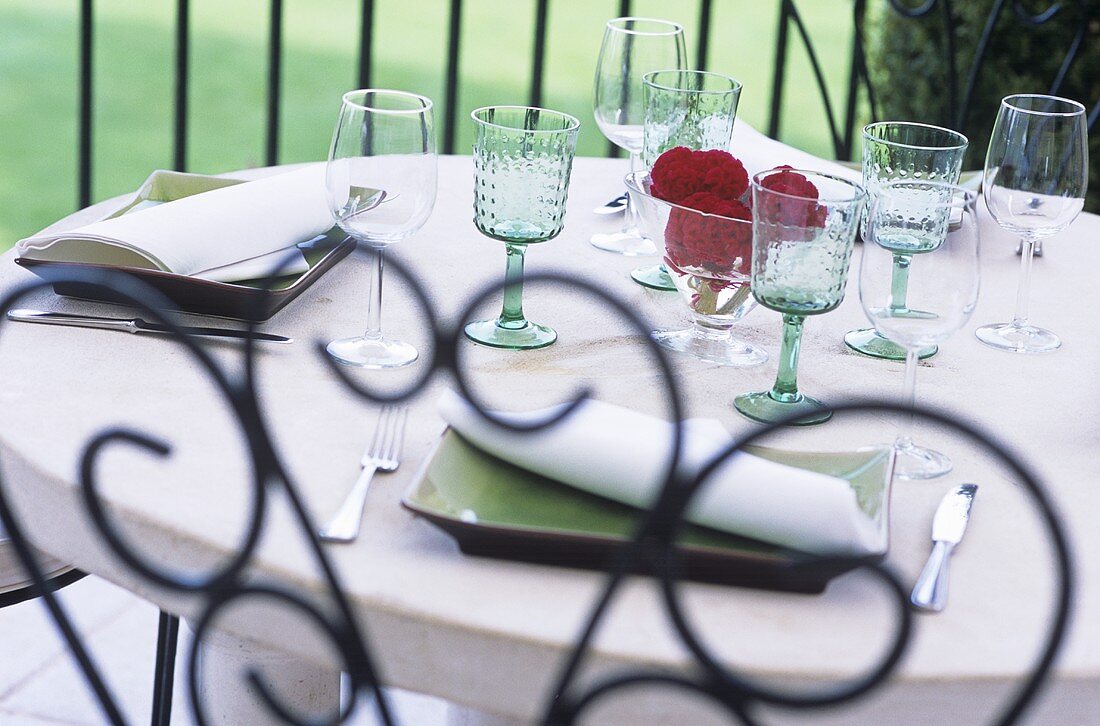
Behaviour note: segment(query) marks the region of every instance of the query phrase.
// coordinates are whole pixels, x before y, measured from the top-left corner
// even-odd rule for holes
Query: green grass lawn
[[[0,5],[0,250],[73,210],[76,201],[77,3],[58,0],[4,0]],[[172,128],[174,0],[100,0],[96,1],[94,159],[93,197],[100,199],[132,190],[154,169],[171,166]],[[192,0],[192,71],[189,166],[192,171],[215,173],[260,164],[263,156],[268,0]],[[342,92],[355,86],[359,0],[285,0],[284,78],[280,161],[323,159]],[[463,12],[457,148],[464,153],[473,138],[468,111],[490,103],[526,103],[535,5],[534,0],[466,0]],[[443,112],[448,0],[376,0],[374,85],[417,91],[434,99]],[[578,154],[605,154],[606,143],[591,119],[591,80],[604,22],[617,13],[617,0],[557,0],[551,3],[544,104],[573,114],[582,120]],[[762,129],[767,120],[778,0],[715,0],[709,69],[730,73],[744,83],[739,115]],[[822,155],[830,151],[821,104],[800,47],[791,56],[781,139]],[[850,43],[850,0],[816,0],[801,4],[839,104]],[[674,19],[685,24],[692,59],[697,38],[697,1],[634,0],[633,14]]]

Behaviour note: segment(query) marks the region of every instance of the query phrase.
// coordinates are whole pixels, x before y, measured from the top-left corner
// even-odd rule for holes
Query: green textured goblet
[[[642,160],[646,169],[650,169],[661,154],[674,147],[681,146],[694,150],[729,149],[742,83],[727,75],[703,71],[679,70],[657,70],[643,75],[644,120]],[[646,287],[661,290],[677,290],[676,286],[664,263],[639,267],[630,272],[633,280]],[[651,239],[655,231],[645,230]]]
[[[736,409],[753,420],[769,423],[797,416],[791,423],[802,425],[822,423],[833,415],[823,403],[800,392],[797,383],[797,369],[801,338],[805,317],[825,313],[837,307],[843,299],[854,240],[867,194],[861,186],[840,178],[815,172],[775,169],[755,175],[751,187],[753,203],[753,244],[751,278],[752,292],[761,305],[783,314],[784,327],[777,377],[770,390],[739,395],[735,400]]]
[[[967,137],[949,129],[919,123],[901,122],[882,122],[866,125],[862,133],[863,155],[862,160],[863,182],[869,196],[868,205],[873,204],[882,185],[896,181],[927,182],[957,184],[968,143]],[[896,251],[891,276],[896,318],[906,315],[917,317],[922,315],[921,311],[910,309],[906,302],[906,289],[913,254],[927,251],[934,240],[912,238],[910,248]],[[849,331],[843,339],[848,347],[869,356],[893,360],[906,360],[907,352],[904,347],[886,338],[873,327]],[[918,352],[919,359],[931,357],[938,351],[937,345],[922,347]],[[861,222],[861,234],[866,241],[868,222],[866,214]],[[907,193],[920,195],[919,185]],[[934,206],[939,201],[930,196],[927,203]]]
[[[579,123],[576,118],[556,111],[533,107],[493,106],[476,109],[472,114],[475,125],[474,157],[475,173],[475,224],[481,233],[505,243],[507,255],[503,308],[498,318],[470,322],[464,328],[465,336],[477,343],[503,349],[533,349],[548,346],[556,340],[557,334],[552,328],[530,322],[525,318],[522,307],[522,289],[524,256],[528,245],[547,241],[557,236],[563,227],[567,194]]]

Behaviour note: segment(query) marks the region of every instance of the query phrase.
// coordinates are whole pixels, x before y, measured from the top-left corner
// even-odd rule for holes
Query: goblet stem
[[[623,233],[635,233],[639,228],[638,212],[630,194],[626,194],[627,199],[624,211],[624,224],[622,230]],[[630,173],[633,174],[637,171],[640,165],[640,152],[630,152]]]
[[[373,260],[370,279],[367,315],[367,329],[362,338],[367,340],[376,341],[382,339],[381,322],[382,296],[382,282],[384,262],[383,257],[384,247],[377,247],[372,249],[373,255]]]
[[[890,306],[891,310],[896,313],[903,313],[908,311],[906,300],[911,259],[908,255],[894,254],[893,259]]]
[[[919,349],[913,348],[906,348],[906,357],[903,395],[906,407],[909,411],[901,432],[896,441],[896,447],[906,449],[913,447],[912,434],[914,423],[915,391],[915,381],[919,357]]]
[[[1012,324],[1014,328],[1022,328],[1028,326],[1028,309],[1031,271],[1035,248],[1035,240],[1029,236],[1023,238],[1021,253],[1021,271],[1017,295],[1015,312]]]
[[[784,314],[783,318],[784,324],[777,376],[769,395],[775,400],[783,402],[798,402],[801,398],[797,384],[797,371],[800,343],[804,321],[804,316]]]
[[[498,320],[498,325],[504,328],[516,330],[525,327],[527,323],[522,308],[522,289],[525,251],[527,246],[523,244],[506,244],[506,260],[505,283],[502,311]]]

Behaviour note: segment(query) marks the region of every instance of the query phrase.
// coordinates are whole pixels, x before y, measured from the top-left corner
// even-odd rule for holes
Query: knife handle
[[[136,332],[137,328],[133,320],[129,319],[110,318],[87,315],[71,314],[25,309],[14,309],[7,312],[7,318],[15,321],[75,326],[91,328],[117,330],[126,330],[130,332]]]
[[[955,544],[942,541],[937,540],[912,592],[910,600],[912,605],[918,609],[936,612],[942,611],[946,603],[948,584],[948,561]]]

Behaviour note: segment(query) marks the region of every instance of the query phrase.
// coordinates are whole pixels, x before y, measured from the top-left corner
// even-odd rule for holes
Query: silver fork
[[[393,472],[399,467],[408,412],[407,408],[387,406],[380,411],[372,440],[362,456],[360,464],[362,470],[354,485],[335,515],[319,532],[320,539],[330,542],[352,542],[358,537],[368,489],[376,471]]]

